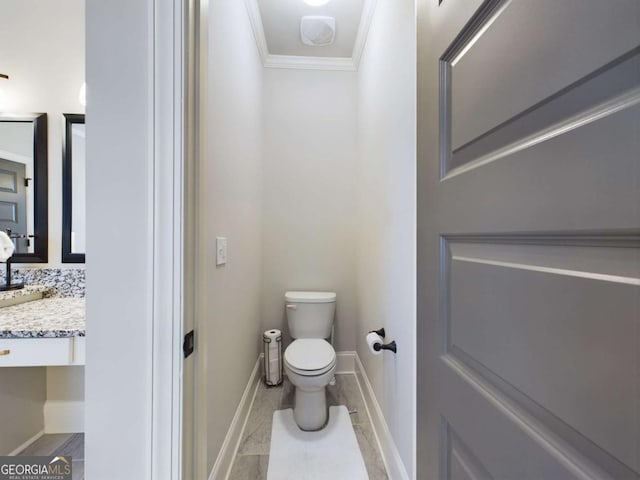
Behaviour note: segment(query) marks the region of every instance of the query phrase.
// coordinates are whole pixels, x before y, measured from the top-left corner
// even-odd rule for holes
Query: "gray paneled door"
[[[15,234],[27,234],[26,198],[25,175],[26,168],[24,164],[0,158],[0,230],[5,231],[9,228]],[[23,238],[15,241],[20,251],[21,243],[27,242]]]
[[[418,479],[640,479],[640,1],[636,0],[418,0],[418,72],[418,264]]]

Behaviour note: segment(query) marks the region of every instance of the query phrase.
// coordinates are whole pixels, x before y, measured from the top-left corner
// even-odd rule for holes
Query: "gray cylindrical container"
[[[282,343],[282,335],[280,330],[275,329],[265,331],[263,335],[264,353],[264,377],[266,385],[270,386],[274,386],[282,384],[283,380]]]

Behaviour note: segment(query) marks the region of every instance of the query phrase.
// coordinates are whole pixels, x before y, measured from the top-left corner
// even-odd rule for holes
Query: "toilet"
[[[284,369],[289,379],[295,388],[294,419],[300,429],[310,431],[322,429],[327,422],[328,413],[325,388],[333,378],[336,368],[336,353],[327,339],[331,336],[335,312],[336,294],[332,292],[311,292],[294,291],[285,293],[287,322],[293,341],[284,352]]]

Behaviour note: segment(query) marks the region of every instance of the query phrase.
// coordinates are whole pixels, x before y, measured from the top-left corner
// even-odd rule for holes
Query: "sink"
[[[46,292],[50,289],[46,286],[32,285],[28,285],[23,288],[24,289],[0,292],[0,308],[7,307],[41,299],[43,298],[45,292]]]

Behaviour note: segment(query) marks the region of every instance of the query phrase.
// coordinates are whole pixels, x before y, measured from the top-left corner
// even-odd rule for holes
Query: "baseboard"
[[[355,351],[345,351],[341,352],[337,352],[336,355],[337,359],[337,363],[336,374],[355,373],[355,360],[357,355]]]
[[[84,424],[85,410],[83,401],[60,401],[46,400],[44,407],[44,416],[45,428],[44,432],[48,434],[59,433],[75,433],[84,432]]]
[[[365,370],[361,361],[356,353],[354,358],[355,364],[355,371],[359,386],[365,402],[365,406],[371,419],[374,432],[380,448],[389,479],[394,480],[409,480],[409,477],[394,440],[392,436]]]
[[[261,377],[262,370],[263,354],[260,354],[257,360],[234,416],[213,468],[209,476],[209,480],[226,480],[230,473],[231,468],[249,415]]]
[[[8,456],[15,456],[19,454],[21,452],[39,439],[45,434],[45,430],[42,430],[25,442],[8,454]]]

